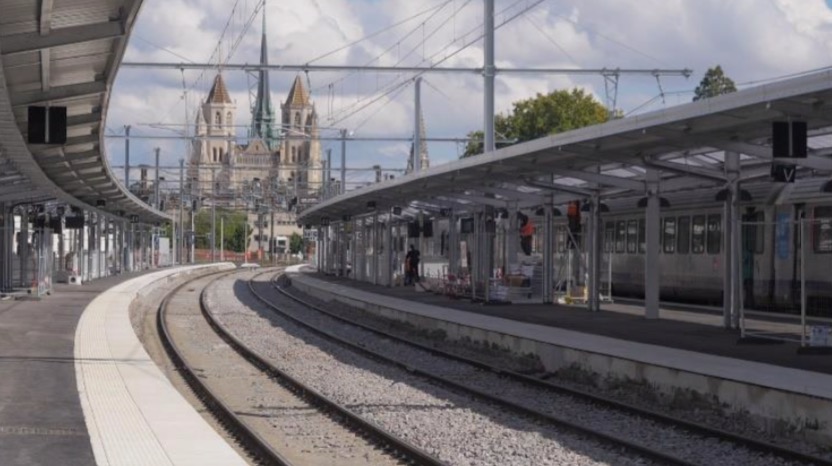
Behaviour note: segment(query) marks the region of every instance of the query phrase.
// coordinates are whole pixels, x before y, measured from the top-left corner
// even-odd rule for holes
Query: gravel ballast
[[[579,436],[547,424],[542,424],[482,401],[438,386],[421,376],[369,359],[322,338],[275,314],[250,294],[246,281],[254,273],[241,273],[219,280],[205,295],[208,307],[222,325],[253,350],[270,360],[274,364],[318,391],[398,436],[451,464],[468,465],[535,465],[648,464],[644,458],[634,457],[592,439]],[[392,342],[377,342],[364,338],[364,344],[381,344],[384,352],[400,351]],[[267,286],[268,276],[261,276],[262,286]]]

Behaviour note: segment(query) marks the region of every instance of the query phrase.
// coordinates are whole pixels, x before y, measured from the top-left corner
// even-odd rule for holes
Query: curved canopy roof
[[[110,215],[138,216],[139,222],[150,223],[170,220],[167,215],[154,209],[127,191],[111,171],[104,153],[103,128],[112,85],[142,0],[93,0],[73,1],[35,0],[0,0],[0,60],[2,64],[0,71],[0,202],[35,202],[54,199]],[[68,139],[64,145],[30,145],[26,143],[28,109],[30,105],[67,107],[68,123]]]
[[[462,211],[479,209],[483,204],[498,207],[535,207],[547,202],[557,204],[598,194],[604,199],[621,198],[637,199],[646,193],[647,170],[657,170],[661,179],[660,190],[664,194],[725,187],[728,176],[725,165],[725,151],[740,153],[740,178],[744,190],[759,184],[753,191],[761,193],[755,202],[781,202],[792,193],[801,193],[800,200],[832,199],[823,189],[832,172],[832,73],[828,70],[690,103],[533,140],[375,184],[328,199],[302,212],[298,221],[308,224],[319,224],[324,217],[336,222],[344,215],[354,216],[367,213],[370,204],[380,211],[395,206],[422,209],[433,207],[455,208]],[[809,132],[809,156],[804,159],[790,159],[799,169],[797,186],[786,188],[782,184],[769,181],[772,156],[770,143],[771,121],[790,119],[807,121]]]

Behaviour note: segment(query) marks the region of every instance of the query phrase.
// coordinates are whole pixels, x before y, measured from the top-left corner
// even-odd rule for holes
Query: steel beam
[[[43,91],[17,92],[10,95],[10,102],[13,107],[25,106],[63,100],[79,98],[99,95],[107,91],[107,82],[99,81],[90,82],[50,88],[49,90]]]
[[[588,172],[581,170],[562,169],[558,168],[550,171],[555,174],[561,176],[578,179],[602,185],[617,187],[637,191],[643,191],[645,186],[643,181],[596,173]]]
[[[751,156],[767,160],[773,160],[772,147],[748,143],[738,142],[718,142],[713,145],[728,151],[734,151]],[[809,157],[803,158],[789,158],[789,163],[811,169],[822,171],[832,171],[832,159],[819,157],[810,155]]]
[[[124,27],[120,21],[107,21],[109,22],[54,29],[46,34],[38,33],[23,33],[3,37],[2,55],[6,56],[14,54],[30,52],[79,43],[97,40],[120,37],[124,35]],[[47,0],[43,0],[44,5]],[[48,3],[53,3],[49,0]]]
[[[67,127],[78,127],[82,126],[93,125],[97,126],[101,121],[102,116],[100,112],[94,112],[92,113],[87,113],[78,115],[68,116],[67,119]]]
[[[386,73],[465,73],[482,75],[485,70],[481,67],[442,67],[420,66],[371,66],[337,65],[285,64],[228,63],[223,65],[223,70],[246,71],[254,71],[265,70],[281,72],[317,72],[360,71]],[[578,69],[570,68],[504,68],[494,67],[495,74],[570,75],[611,75],[620,74],[650,76],[671,75],[688,76],[693,72],[688,69],[652,69],[606,68],[591,69],[585,68]],[[120,68],[134,68],[180,70],[216,70],[216,63],[168,62],[123,62]]]
[[[572,186],[564,185],[536,180],[527,180],[526,183],[531,186],[536,187],[550,191],[555,191],[572,194],[583,197],[589,197],[593,195],[593,191],[586,189]]]
[[[720,172],[703,167],[687,165],[675,162],[656,160],[649,160],[644,162],[644,166],[660,169],[665,171],[682,175],[694,177],[716,182],[724,183],[726,179],[724,175]]]

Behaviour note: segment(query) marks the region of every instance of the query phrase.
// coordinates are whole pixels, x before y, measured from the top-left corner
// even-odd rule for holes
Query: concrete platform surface
[[[130,303],[154,282],[181,273],[217,271],[234,268],[233,264],[204,265],[159,271],[125,282],[102,293],[87,306],[77,328],[74,348],[77,387],[97,465],[210,465],[225,466],[247,464],[196,411],[169,381],[147,353],[132,328],[129,315]]]
[[[663,310],[662,319],[648,320],[628,312],[602,311],[594,314],[578,307],[537,304],[509,305],[485,305],[415,290],[411,287],[390,288],[316,273],[305,273],[295,279],[318,282],[327,291],[351,296],[356,299],[435,318],[554,344],[704,374],[828,399],[832,398],[832,357],[821,355],[798,355],[794,344],[757,345],[738,344],[738,333],[723,329],[716,324],[700,322],[710,319],[721,322],[721,317],[701,315],[692,323],[689,318],[673,319],[674,311]]]
[[[129,274],[105,278],[82,286],[56,284],[53,294],[38,301],[0,301],[0,465],[89,465],[95,462],[76,386],[73,352],[75,329],[85,307],[104,290],[142,274]]]

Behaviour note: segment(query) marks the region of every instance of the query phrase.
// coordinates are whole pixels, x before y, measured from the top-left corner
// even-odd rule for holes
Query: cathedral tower
[[[269,71],[262,67],[259,71],[257,94],[255,102],[252,112],[250,135],[250,139],[258,138],[263,140],[268,149],[273,150],[277,149],[277,136],[275,128],[275,117],[270,94],[270,82]],[[266,8],[264,5],[263,12],[263,30],[261,42],[261,48],[260,65],[268,65],[267,29],[266,16]]]
[[[300,76],[296,76],[286,100],[282,107],[282,126],[285,134],[280,163],[280,177],[282,181],[292,184],[297,180],[302,193],[319,191],[321,184],[322,175],[321,152],[317,114],[314,106]]]
[[[197,115],[196,128],[196,139],[193,144],[193,153],[191,167],[196,167],[189,175],[190,179],[209,177],[209,168],[220,170],[225,163],[226,165],[234,152],[235,144],[235,128],[234,130],[236,106],[231,99],[223,78],[221,74],[217,74],[207,98]],[[199,187],[204,190],[210,188],[209,184],[200,179]],[[204,170],[199,170],[200,166]]]

